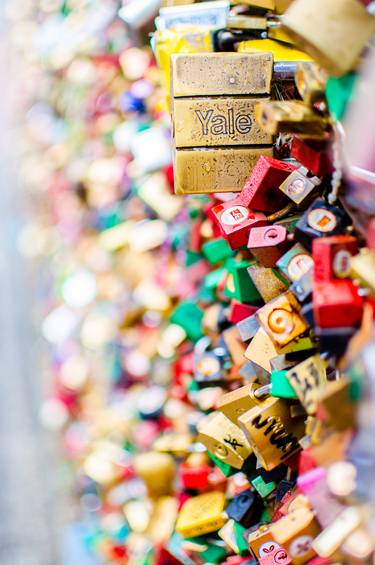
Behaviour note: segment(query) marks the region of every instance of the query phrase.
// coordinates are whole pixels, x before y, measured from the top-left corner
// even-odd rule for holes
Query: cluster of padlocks
[[[63,2],[57,11],[38,8],[39,21],[43,23],[42,58],[48,80],[34,82],[35,102],[27,116],[27,134],[32,140],[24,157],[24,173],[36,196],[38,220],[26,229],[22,244],[27,253],[49,255],[53,283],[46,283],[43,334],[50,344],[50,365],[56,390],[41,409],[44,421],[62,430],[65,449],[74,466],[85,529],[84,543],[102,563],[125,565],[281,564],[312,565],[372,563],[375,547],[374,523],[375,343],[373,333],[375,299],[375,195],[373,108],[375,58],[371,46],[375,28],[372,3],[357,0],[223,0],[192,3],[181,0],[159,2],[125,1],[117,16],[117,2],[83,4]],[[155,17],[151,49],[139,43]],[[59,42],[56,31],[63,30],[69,40]],[[92,32],[83,33],[89,20]]]

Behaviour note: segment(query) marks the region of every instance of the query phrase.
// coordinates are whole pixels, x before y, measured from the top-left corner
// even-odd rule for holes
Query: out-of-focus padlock
[[[313,303],[315,323],[321,328],[334,328],[356,326],[360,323],[363,311],[363,301],[358,292],[358,289],[351,280],[341,279],[329,282],[314,282],[313,289]]]
[[[252,525],[257,523],[264,507],[263,501],[258,494],[249,489],[248,489],[241,492],[231,500],[225,511],[229,517],[237,522],[246,528],[248,528]]]
[[[325,96],[325,91],[326,79],[322,71],[316,64],[309,62],[299,62],[297,65],[295,80],[298,91],[304,102],[310,105],[323,101]]]
[[[301,204],[308,196],[321,182],[318,177],[307,177],[308,170],[304,167],[300,167],[290,175],[288,177],[278,188],[291,199],[297,205]]]
[[[345,212],[340,208],[336,206],[328,204],[324,199],[318,197],[306,211],[301,218],[296,227],[295,238],[303,244],[307,249],[311,249],[313,238],[331,236],[340,234],[344,231],[346,220]]]
[[[244,205],[241,199],[237,198],[233,199],[213,207],[210,213],[222,234],[232,249],[236,249],[247,244],[250,231],[254,228],[259,226],[263,226],[267,224],[267,219],[265,215],[259,212],[254,212]]]
[[[267,470],[272,470],[287,459],[292,455],[301,449],[299,441],[303,436],[305,432],[305,427],[304,422],[300,419],[292,419],[290,413],[290,408],[288,403],[281,399],[270,397],[266,397],[259,405],[244,413],[238,420],[239,425],[244,432],[257,458],[263,467]]]
[[[337,235],[339,236],[324,237],[315,239],[312,244],[313,257],[314,261],[314,280],[320,282],[329,281],[336,278],[342,279],[349,276],[351,269],[351,259],[358,251],[358,244],[356,238],[346,235]]]
[[[251,252],[262,265],[266,267],[275,267],[277,262],[285,251],[287,244],[287,231],[285,227],[276,225],[253,228],[250,232],[248,243],[248,247]]]
[[[283,26],[299,47],[311,55],[319,65],[334,76],[340,76],[353,69],[358,61],[359,57],[367,42],[375,31],[375,18],[370,15],[360,0],[315,0],[313,4],[308,0],[296,0],[286,12],[283,19]]]
[[[185,502],[179,514],[176,525],[176,530],[183,538],[193,537],[206,534],[217,530],[223,526],[226,521],[223,514],[225,502],[225,496],[223,492],[215,491],[192,497]]]
[[[207,449],[211,453],[217,458],[227,464],[237,469],[241,469],[247,458],[251,455],[252,451],[246,438],[241,429],[230,420],[221,412],[212,412],[198,424],[198,441],[202,443]]]
[[[255,118],[259,126],[267,133],[271,135],[275,135],[283,133],[297,134],[301,136],[322,138],[327,128],[328,124],[327,118],[316,112],[303,102],[294,100],[290,101],[263,101],[258,103],[255,108]]]
[[[277,347],[281,348],[296,339],[308,330],[309,326],[305,319],[300,315],[301,306],[293,294],[289,290],[283,294],[268,303],[256,312],[256,317],[263,328],[273,341]]]
[[[270,529],[272,537],[281,545],[285,548],[294,565],[302,565],[314,557],[315,552],[312,548],[312,543],[319,533],[320,529],[315,519],[313,511],[305,507],[301,507],[288,514],[283,518],[272,524]]]
[[[318,400],[326,382],[326,370],[325,365],[320,355],[318,354],[303,361],[291,369],[287,373],[287,378],[290,383],[296,392],[299,399],[302,405],[308,414],[313,414],[316,412]]]
[[[282,272],[285,275],[293,282],[299,281],[303,276],[313,268],[314,262],[312,257],[301,244],[297,243],[277,261],[277,266]]]
[[[371,250],[365,249],[361,253],[351,258],[350,263],[351,271],[350,273],[351,277],[358,281],[369,290],[371,295],[374,296],[375,294],[375,252]]]

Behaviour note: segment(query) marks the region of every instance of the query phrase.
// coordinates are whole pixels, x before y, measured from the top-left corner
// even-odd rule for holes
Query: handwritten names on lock
[[[326,374],[325,365],[320,355],[316,355],[307,359],[287,372],[287,377],[291,385],[294,389],[301,403],[308,414],[314,414],[317,408],[317,404],[321,390],[323,389],[326,382]]]

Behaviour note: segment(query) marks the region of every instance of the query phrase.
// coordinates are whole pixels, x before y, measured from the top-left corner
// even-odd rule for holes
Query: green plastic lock
[[[185,301],[180,303],[170,316],[170,321],[175,324],[180,325],[185,331],[189,340],[196,343],[203,335],[201,325],[203,317],[203,312],[193,301]]]
[[[208,241],[202,245],[202,250],[203,254],[209,263],[213,265],[224,261],[233,255],[233,252],[224,238],[219,238]]]
[[[236,299],[243,303],[257,303],[263,301],[247,270],[249,266],[256,262],[249,262],[244,260],[237,262],[231,262],[228,269],[229,273],[228,280],[224,292],[228,297]]]
[[[234,521],[234,524],[233,529],[236,543],[238,548],[238,552],[240,556],[241,556],[249,554],[249,547],[245,538],[246,528],[245,528],[240,524]]]
[[[287,370],[278,370],[272,371],[270,380],[271,384],[271,395],[275,397],[293,399],[298,397],[295,391],[287,378]]]
[[[277,488],[277,484],[273,481],[269,482],[265,482],[261,475],[258,475],[256,478],[251,481],[252,486],[255,488],[262,498],[266,498]]]
[[[329,77],[326,86],[326,92],[325,92],[328,105],[330,112],[334,115],[337,120],[341,120],[345,113],[347,105],[352,96],[356,81],[356,73],[349,73],[339,78],[333,77]]]

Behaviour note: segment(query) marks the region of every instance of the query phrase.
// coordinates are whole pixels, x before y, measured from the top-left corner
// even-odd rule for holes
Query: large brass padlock
[[[255,107],[259,100],[270,94],[273,68],[273,58],[269,52],[247,54],[231,53],[200,53],[171,55],[171,88],[173,135],[176,149],[175,156],[175,192],[179,194],[194,193],[233,192],[242,190],[246,180],[261,155],[272,155],[272,137],[258,126],[255,121]]]

